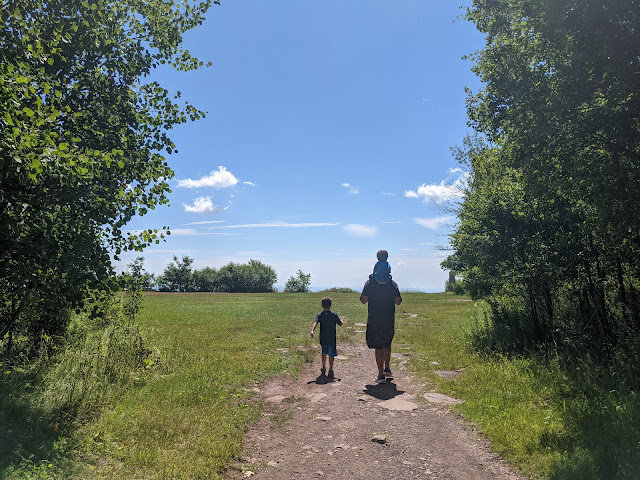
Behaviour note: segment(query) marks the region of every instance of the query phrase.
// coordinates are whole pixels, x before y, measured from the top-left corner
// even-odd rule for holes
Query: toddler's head
[[[378,261],[387,261],[388,257],[388,252],[385,250],[379,250],[377,253],[377,257]]]

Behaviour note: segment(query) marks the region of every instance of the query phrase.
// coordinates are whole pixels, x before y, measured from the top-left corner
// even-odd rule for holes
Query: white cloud
[[[193,205],[183,204],[185,212],[194,213],[215,213],[226,210],[230,207],[225,207],[215,206],[212,201],[210,197],[200,197],[195,199]]]
[[[422,226],[425,228],[435,230],[440,228],[448,223],[453,222],[453,217],[445,216],[447,217],[423,218],[414,218],[413,221],[417,224]]]
[[[349,183],[345,183],[341,184],[341,186],[347,189],[348,193],[351,194],[356,195],[360,193],[359,188],[358,186],[354,186]]]
[[[448,185],[444,180],[439,184],[423,184],[417,188],[417,191],[413,190],[406,190],[404,196],[407,198],[421,198],[424,203],[442,203],[463,198],[464,192],[468,182],[469,174],[464,172],[458,168],[450,169],[450,173],[458,173],[459,177]]]
[[[377,232],[377,228],[374,226],[365,225],[357,224],[350,224],[343,227],[343,228],[346,233],[354,236],[371,237],[375,236]]]
[[[210,175],[202,177],[200,180],[187,179],[178,181],[178,187],[192,188],[209,187],[216,189],[228,188],[237,185],[238,179],[223,166],[219,166],[219,169],[211,172]]]
[[[265,222],[263,223],[249,224],[227,225],[224,226],[208,227],[214,229],[224,229],[247,228],[294,228],[317,227],[323,227],[336,226],[340,223],[299,223],[277,222]]]
[[[418,194],[414,191],[410,190],[406,190],[404,195],[405,197],[410,198],[418,198]]]
[[[249,181],[244,181],[243,184],[248,185],[254,187],[257,185],[253,182]]]

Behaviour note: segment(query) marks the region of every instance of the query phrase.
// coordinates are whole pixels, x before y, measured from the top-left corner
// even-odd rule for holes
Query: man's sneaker
[[[334,372],[331,368],[328,372],[328,378],[333,379],[334,377]]]
[[[375,382],[379,384],[387,382],[384,375],[377,375],[375,379]]]
[[[321,375],[323,375],[323,377],[326,373],[326,369],[327,368],[323,367],[321,369]]]
[[[385,377],[392,378],[393,378],[393,376],[392,372],[390,368],[385,368],[383,372]]]

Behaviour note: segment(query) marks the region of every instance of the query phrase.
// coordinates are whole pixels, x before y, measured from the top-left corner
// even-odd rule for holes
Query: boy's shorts
[[[325,354],[330,356],[331,357],[335,357],[338,355],[336,345],[321,345],[322,349],[322,354]]]

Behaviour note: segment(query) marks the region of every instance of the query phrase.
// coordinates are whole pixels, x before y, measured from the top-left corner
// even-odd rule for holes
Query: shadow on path
[[[406,392],[404,391],[397,390],[397,387],[395,383],[387,382],[386,384],[380,384],[366,385],[363,393],[367,394],[380,400],[389,400]]]
[[[330,383],[342,381],[341,380],[340,378],[330,378],[323,374],[321,374],[314,380],[307,382],[307,384],[315,384],[322,385]]]

